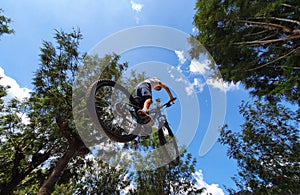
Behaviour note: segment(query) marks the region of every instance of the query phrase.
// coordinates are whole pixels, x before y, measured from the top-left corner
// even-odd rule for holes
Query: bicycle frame
[[[173,102],[169,101],[168,102],[155,108],[150,109],[149,112],[149,116],[150,114],[155,122],[157,120],[160,125],[162,121],[167,122],[166,116],[163,114],[162,114],[161,110],[164,108],[169,107],[173,104],[171,103]],[[139,124],[142,124],[142,119],[138,116],[137,111],[142,108],[136,104],[138,104],[135,99],[131,95],[130,100],[131,104],[130,102],[128,105],[134,108],[134,112],[133,110],[129,110],[132,116],[136,119]],[[176,99],[177,98],[173,99],[176,100]]]
[[[164,158],[166,158],[171,166],[177,166],[179,163],[179,153],[177,144],[176,140],[167,120],[167,119],[166,115],[162,113],[162,109],[165,108],[169,107],[173,104],[170,100],[169,102],[151,109],[149,110],[149,114],[152,116],[153,120],[158,122],[158,136],[160,143],[162,146],[162,152],[164,152]],[[138,106],[133,104],[134,103],[129,103],[128,105],[135,109],[131,110],[130,111],[131,115],[138,121],[140,120],[137,111],[142,108]],[[171,143],[175,153],[175,159],[173,155],[169,153],[168,149],[171,146],[167,146],[168,143]],[[164,134],[165,129],[166,131],[167,129],[167,134],[172,138],[171,140],[167,140],[166,136]],[[140,130],[144,129],[142,125]]]

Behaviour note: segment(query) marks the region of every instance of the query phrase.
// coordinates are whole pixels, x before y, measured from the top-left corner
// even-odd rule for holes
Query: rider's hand
[[[176,99],[177,98],[171,97],[170,98],[170,102],[174,103]]]

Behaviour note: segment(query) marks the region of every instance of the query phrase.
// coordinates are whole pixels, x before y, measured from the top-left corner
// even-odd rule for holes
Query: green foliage
[[[117,63],[120,57],[115,54],[110,54],[112,55],[107,55],[102,58],[101,59],[98,55],[90,56],[89,55],[85,56],[82,64],[76,74],[76,78],[75,82],[73,86],[73,98],[72,100],[74,117],[74,121],[76,124],[77,129],[81,137],[84,137],[85,143],[88,147],[94,147],[102,142],[104,137],[102,133],[92,125],[92,121],[89,117],[86,107],[86,95],[88,90],[92,83],[100,79],[104,79],[113,80],[119,81],[122,76],[122,72],[128,67],[127,63]],[[106,95],[109,97],[109,94]]]
[[[119,169],[112,167],[106,163],[99,161],[94,160],[96,159],[90,160],[85,159],[86,166],[78,172],[78,177],[74,180],[73,184],[75,183],[74,189],[76,189],[75,193],[78,194],[120,194],[121,191],[126,189],[130,185],[131,179],[131,174],[129,174],[127,170]]]
[[[3,15],[2,15],[4,11],[2,10],[4,9],[0,9],[0,36],[4,34],[9,34],[14,33],[14,30],[12,29],[10,29],[9,24],[10,23],[12,22],[11,19]]]
[[[42,47],[40,56],[41,60],[41,67],[36,72],[33,81],[34,86],[35,86],[32,100],[36,100],[41,102],[39,103],[43,108],[45,113],[49,112],[53,117],[58,118],[58,117],[63,118],[69,123],[72,117],[71,114],[72,87],[75,77],[75,72],[77,71],[81,58],[80,54],[78,52],[79,42],[82,37],[79,31],[78,32],[74,31],[70,34],[56,31],[55,38],[57,42],[56,48],[52,43],[48,42],[44,42]]]
[[[167,165],[151,170],[140,171],[136,172],[134,179],[134,184],[135,182],[136,188],[132,194],[200,194],[205,191],[205,188],[198,188],[195,184],[195,180],[192,174],[195,172],[196,160],[191,157],[193,156],[185,151],[181,156],[181,160],[178,166],[174,167]]]
[[[246,88],[251,90],[251,93],[260,97],[266,97],[270,100],[282,99],[295,103],[299,103],[299,92],[300,64],[299,62],[300,50],[299,46],[300,42],[300,7],[298,1],[286,0],[267,1],[263,0],[253,1],[238,0],[234,1],[230,0],[214,0],[210,1],[202,0],[198,0],[196,4],[196,13],[194,17],[194,24],[198,30],[198,34],[193,37],[206,47],[218,65],[223,78],[227,81],[242,82]],[[195,51],[196,48],[191,50],[192,57],[199,55],[199,51]]]
[[[131,175],[126,170],[120,169],[115,168],[106,163],[102,162],[101,160],[97,161],[96,159],[91,157],[83,158],[77,156],[76,158],[72,160],[67,168],[64,172],[60,179],[57,183],[54,192],[51,194],[120,194],[121,191],[126,189],[129,185],[131,181]],[[76,165],[80,164],[80,166],[75,166],[74,162],[76,162]],[[81,161],[79,163],[75,161]]]
[[[8,86],[4,86],[0,85],[0,113],[4,107],[4,100],[3,99],[7,94],[6,90],[10,87]],[[0,77],[0,81],[2,78],[3,77]]]
[[[300,7],[298,1],[286,0],[267,1],[263,0],[252,1],[248,0],[216,0],[210,1],[198,0],[196,4],[196,13],[194,17],[194,23],[198,30],[197,35],[193,36],[208,49],[219,67],[221,74],[226,81],[241,82],[253,95],[258,97],[262,102],[256,102],[253,106],[249,104],[243,104],[240,111],[245,119],[241,133],[236,133],[224,127],[221,134],[220,142],[229,146],[228,155],[238,161],[239,175],[235,178],[236,184],[242,189],[238,194],[293,194],[299,193],[299,113],[290,111],[278,102],[287,102],[300,104],[299,99],[300,92],[299,88],[300,68],[299,57],[300,33],[299,29],[300,23],[299,13]],[[200,54],[196,47],[189,52],[193,58]],[[268,103],[263,104],[263,96]]]
[[[82,58],[78,52],[79,42],[82,38],[82,36],[79,31],[75,31],[68,33],[56,31],[55,35],[56,45],[45,41],[41,49],[40,60],[40,68],[35,73],[33,80],[34,88],[34,92],[32,92],[30,100],[32,112],[30,114],[31,124],[35,125],[39,124],[38,133],[45,139],[44,148],[51,151],[52,158],[47,162],[51,165],[48,170],[58,168],[54,165],[59,162],[59,157],[71,151],[78,151],[85,147],[76,134],[76,130],[73,123],[72,108],[72,86],[78,66]],[[75,142],[80,143],[73,149]],[[68,161],[71,159],[64,159],[64,161]],[[46,183],[45,177],[41,182],[45,181]],[[53,183],[51,188],[54,188]],[[61,169],[64,167],[58,167]]]
[[[162,159],[162,153],[158,152],[158,153],[153,152],[151,153],[147,153],[150,151],[158,150],[161,146],[159,141],[157,128],[154,126],[152,130],[153,134],[152,134],[150,139],[143,140],[140,138],[135,143],[128,146],[141,154],[140,156],[136,155],[130,159],[134,162],[134,175],[132,183],[135,187],[131,194],[200,194],[205,191],[205,188],[198,188],[195,184],[195,179],[192,174],[195,173],[196,159],[193,158],[191,154],[186,151],[184,147],[181,147],[180,152],[180,162],[178,166],[172,166],[163,162],[160,167],[156,167]],[[153,106],[157,106],[160,104],[160,100],[157,99]]]
[[[96,56],[93,58],[79,54],[79,42],[82,37],[79,31],[74,31],[70,33],[56,32],[55,37],[57,43],[55,47],[51,42],[44,42],[41,55],[41,68],[36,72],[34,80],[35,91],[31,100],[36,100],[41,103],[39,109],[35,108],[35,112],[41,117],[45,117],[44,119],[52,121],[56,128],[49,132],[49,145],[55,143],[56,147],[54,155],[61,156],[54,164],[52,174],[44,182],[39,191],[46,194],[51,193],[62,172],[67,165],[79,168],[82,163],[75,157],[78,155],[84,155],[89,151],[83,143],[79,135],[75,126],[75,122],[73,117],[73,105],[76,112],[78,107],[83,108],[84,104],[81,102],[77,105],[72,104],[72,96],[84,95],[80,97],[82,101],[91,81],[95,81],[99,79],[99,75],[110,79],[120,77],[123,67],[117,63],[119,58],[117,55],[108,55],[101,59]],[[65,171],[64,174],[65,176],[63,181],[69,182],[68,178],[72,177],[73,174],[65,174],[71,172]],[[102,74],[97,74],[99,70],[102,71]],[[62,187],[65,182],[58,184]],[[82,61],[84,66],[80,67]],[[70,162],[71,159],[75,159],[75,161]]]
[[[0,173],[0,194],[10,194],[14,191],[21,191],[29,185],[31,186],[36,182],[32,181],[34,175],[38,176],[39,172],[34,171],[49,158],[50,154],[49,150],[46,149],[43,142],[45,141],[43,136],[38,136],[35,128],[27,123],[28,118],[26,114],[30,111],[29,105],[25,102],[21,102],[16,99],[12,99],[3,106],[0,119],[0,135],[1,139],[0,152],[1,160]],[[38,179],[40,177],[35,177],[34,180]]]
[[[223,144],[229,146],[228,153],[229,157],[237,160],[240,169],[235,179],[237,186],[243,190],[249,190],[255,193],[266,194],[296,194],[300,193],[299,163],[300,161],[300,140],[299,136],[300,126],[299,114],[285,107],[284,105],[276,104],[263,103],[256,101],[253,106],[246,102],[241,106],[240,111],[245,120],[241,132],[235,132],[228,130],[226,125],[222,130],[219,141]]]

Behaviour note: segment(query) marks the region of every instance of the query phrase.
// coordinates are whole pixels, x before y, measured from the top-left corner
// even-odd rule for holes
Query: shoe
[[[154,119],[153,121],[152,117],[149,118],[151,118],[149,122],[146,124],[152,127],[154,124]]]
[[[149,112],[147,111],[145,111],[142,109],[138,110],[137,112],[140,117],[144,117],[149,116]]]
[[[143,110],[138,110],[137,113],[138,115],[141,119],[143,124],[145,124],[149,123],[152,119],[148,112],[146,112]]]

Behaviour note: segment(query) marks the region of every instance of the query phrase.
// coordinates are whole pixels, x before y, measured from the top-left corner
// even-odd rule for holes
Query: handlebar
[[[173,98],[173,101],[170,100],[161,107],[170,107],[172,104],[173,101],[175,101],[177,98],[176,97],[175,98]],[[174,103],[173,103],[174,104]]]
[[[160,113],[159,116],[161,113],[161,111],[160,110],[165,107],[169,107],[173,104],[175,103],[171,103],[177,99],[178,98],[173,98],[173,101],[170,100],[166,103],[162,105],[160,105],[160,106],[150,110],[149,112],[153,114],[154,112],[155,114],[155,115],[159,113]]]

